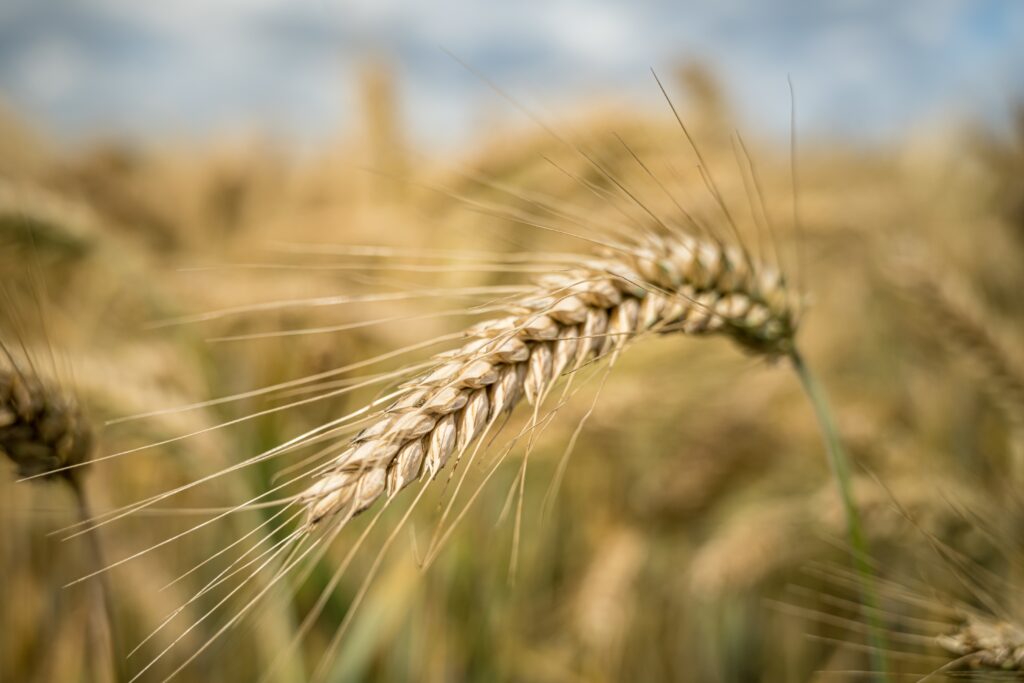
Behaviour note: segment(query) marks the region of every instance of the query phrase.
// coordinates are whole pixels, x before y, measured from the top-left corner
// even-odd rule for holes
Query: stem
[[[102,652],[106,652],[110,660],[108,669],[110,681],[123,681],[127,680],[123,666],[123,660],[119,652],[114,625],[114,615],[111,590],[106,572],[102,572],[96,578],[94,600],[103,614],[99,615],[95,610],[90,610],[93,615],[91,622],[92,659],[94,663],[94,677],[101,681],[100,668],[95,666],[96,658],[100,657]],[[80,522],[88,522],[92,517],[84,487],[77,477],[69,477],[67,480],[75,496]],[[99,570],[105,566],[101,544],[96,530],[92,529],[84,534],[94,569]]]
[[[826,448],[829,464],[839,492],[847,522],[847,534],[851,545],[854,566],[860,576],[862,599],[871,608],[867,615],[873,667],[880,680],[888,681],[888,667],[884,632],[878,616],[881,612],[875,584],[875,573],[869,561],[869,548],[862,526],[859,512],[853,497],[849,460],[843,447],[824,391],[806,364],[798,350],[794,348],[790,354],[790,359],[816,415]]]

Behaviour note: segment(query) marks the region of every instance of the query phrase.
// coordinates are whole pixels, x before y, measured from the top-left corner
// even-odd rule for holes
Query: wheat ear
[[[19,366],[1,342],[11,368],[0,367],[0,453],[5,454],[15,465],[19,476],[25,478],[33,477],[64,482],[74,495],[79,520],[84,523],[92,517],[82,476],[91,456],[94,442],[92,428],[72,395],[50,386],[36,375]],[[94,676],[123,678],[122,661],[118,653],[111,590],[106,576],[101,576],[95,585],[93,598],[96,608],[90,612],[89,636],[93,653]],[[90,530],[85,539],[92,564],[97,568],[105,566],[104,555],[96,530]],[[109,653],[110,662],[102,662],[104,652]]]
[[[776,357],[791,353],[798,320],[797,308],[780,272],[754,263],[745,251],[676,234],[670,237],[646,237],[642,243],[613,249],[574,268],[538,279],[535,291],[508,303],[508,315],[479,323],[466,331],[467,343],[435,357],[436,366],[402,386],[398,399],[384,410],[320,471],[320,479],[298,496],[307,509],[307,524],[311,527],[332,516],[358,514],[386,494],[389,498],[415,480],[435,477],[452,457],[459,457],[495,421],[525,399],[535,405],[543,399],[560,376],[588,362],[620,351],[626,343],[644,333],[722,334],[761,356]]]
[[[982,668],[1010,672],[1024,671],[1024,630],[1018,624],[975,616],[970,616],[954,632],[939,636],[936,641],[946,651],[959,656],[957,663],[970,668]]]
[[[88,461],[92,446],[92,433],[89,425],[72,399],[60,392],[52,391],[39,379],[16,368],[12,370],[0,368],[0,450],[16,465],[19,477],[44,475],[48,478],[63,477],[72,480],[81,470],[80,466]]]
[[[889,276],[927,321],[946,332],[939,337],[943,342],[963,352],[974,361],[986,380],[985,386],[1004,410],[1008,418],[1019,424],[1024,422],[1024,377],[1014,353],[997,334],[997,319],[980,298],[965,284],[948,277],[941,281],[931,273],[940,272],[939,267],[929,268],[923,263],[904,260],[899,270],[893,268]]]

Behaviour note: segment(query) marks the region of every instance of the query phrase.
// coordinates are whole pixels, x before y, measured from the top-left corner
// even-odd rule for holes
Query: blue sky
[[[499,2],[379,0],[178,0],[162,3],[139,0],[3,0],[0,4],[0,90],[7,102],[42,128],[71,139],[101,135],[141,137],[209,136],[240,128],[262,130],[306,144],[324,139],[353,117],[355,83],[360,65],[373,55],[390,58],[400,75],[404,119],[416,141],[456,143],[483,120],[481,112],[510,108],[438,48],[450,49],[526,100],[553,112],[591,92],[629,105],[658,106],[649,67],[667,71],[684,59],[696,58],[716,68],[740,112],[744,127],[782,133],[788,126],[787,74],[796,81],[801,130],[872,138],[906,134],[918,125],[970,117],[999,121],[1014,100],[1024,99],[1024,2],[973,0],[839,0],[834,2],[731,0],[701,2],[573,0]]]

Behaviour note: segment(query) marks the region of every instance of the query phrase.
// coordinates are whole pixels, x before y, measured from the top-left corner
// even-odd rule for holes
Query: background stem
[[[106,572],[102,572],[91,582],[94,586],[93,609],[90,610],[91,656],[94,678],[98,681],[108,680],[115,681],[123,681],[127,680],[118,647],[114,625],[114,616],[111,590]],[[91,528],[84,535],[90,557],[90,561],[96,571],[106,566],[97,531]],[[92,518],[88,501],[83,485],[78,479],[73,477],[68,479],[76,500],[80,521],[86,522]],[[98,663],[108,659],[108,667],[102,667]],[[105,668],[108,676],[101,674]]]

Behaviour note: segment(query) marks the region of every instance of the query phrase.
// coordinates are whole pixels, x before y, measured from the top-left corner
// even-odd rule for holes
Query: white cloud
[[[58,106],[65,103],[68,96],[72,94],[77,85],[87,80],[86,75],[89,63],[88,56],[82,53],[75,44],[59,36],[42,36],[19,56],[13,69],[18,81],[16,87],[19,92],[23,93],[34,102],[43,106]]]
[[[577,60],[605,67],[621,62],[624,55],[641,43],[642,33],[635,28],[634,19],[625,5],[618,5],[607,3],[576,3],[568,4],[556,3],[547,15],[544,23],[549,39]]]

